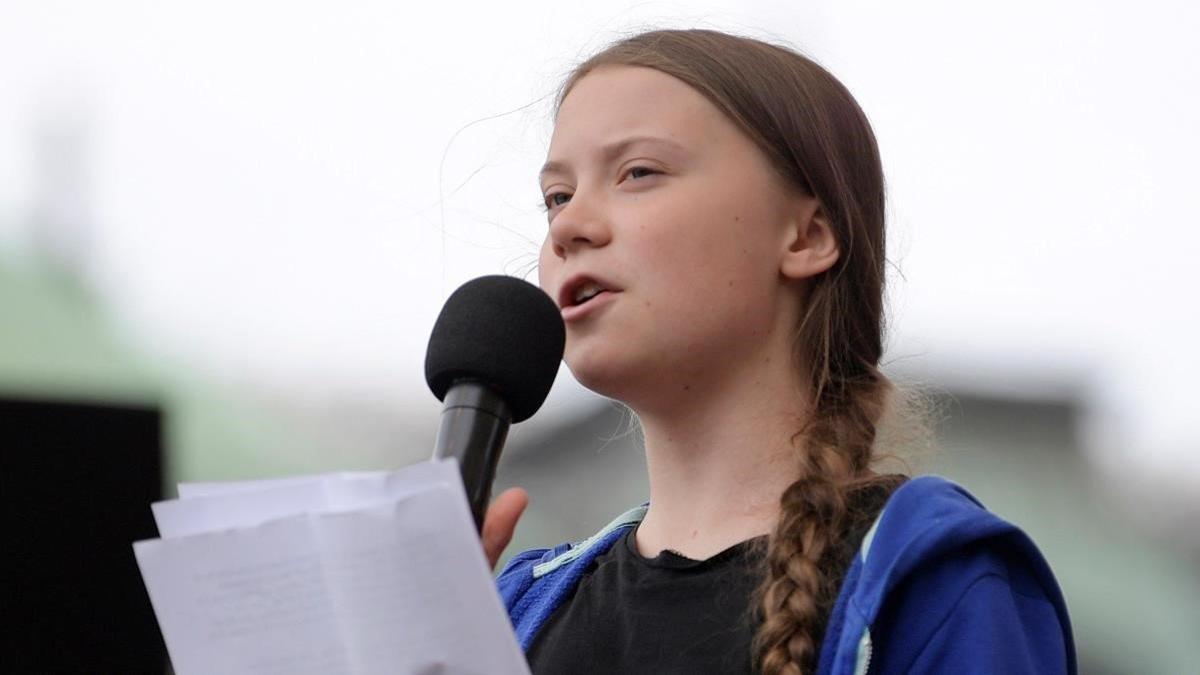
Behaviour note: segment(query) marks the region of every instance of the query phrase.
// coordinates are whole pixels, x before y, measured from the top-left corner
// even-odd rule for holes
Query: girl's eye
[[[548,209],[564,205],[570,200],[570,194],[563,192],[555,192],[545,195],[543,202],[543,208]]]
[[[630,168],[627,172],[627,176],[636,179],[659,173],[659,172],[648,167],[638,166]]]

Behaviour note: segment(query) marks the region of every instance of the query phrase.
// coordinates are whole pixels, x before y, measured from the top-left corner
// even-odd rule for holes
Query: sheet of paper
[[[180,492],[190,496],[154,503],[152,509],[161,538],[170,538],[230,528],[255,526],[276,518],[308,512],[324,512],[364,507],[399,498],[441,484],[461,484],[461,479],[444,469],[443,462],[420,462],[397,472],[370,472],[333,474],[233,483],[227,490],[214,483],[201,484],[202,490],[180,484]]]
[[[323,483],[322,500],[290,515],[278,515],[279,494],[264,498],[271,516],[249,525],[212,524],[171,537],[135,543],[133,547],[177,673],[282,674],[468,673],[525,675],[529,672],[497,593],[478,540],[454,461],[424,464],[387,475],[333,477],[266,487],[260,494]],[[218,499],[216,491],[179,501]],[[234,490],[228,496],[240,500],[252,491]]]
[[[245,492],[255,492],[270,488],[341,479],[350,479],[375,476],[387,476],[391,472],[374,471],[370,472],[342,472],[238,481],[208,482],[188,482],[177,484],[179,499],[187,499],[197,497],[217,496]]]

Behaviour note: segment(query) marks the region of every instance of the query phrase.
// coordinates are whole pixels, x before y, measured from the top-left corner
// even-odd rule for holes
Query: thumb
[[[506,490],[497,496],[486,512],[481,533],[481,539],[489,565],[494,568],[502,552],[511,540],[518,520],[529,502],[529,495],[523,488],[515,487]]]

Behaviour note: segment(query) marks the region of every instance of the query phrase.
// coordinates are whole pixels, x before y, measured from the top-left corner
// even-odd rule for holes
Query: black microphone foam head
[[[425,370],[427,383],[437,398],[443,400],[450,386],[458,379],[470,379],[491,386],[513,410],[513,423],[523,421],[533,415],[543,403],[555,379],[564,350],[565,328],[558,306],[539,288],[520,279],[504,276],[486,276],[469,281],[451,294],[434,325],[426,356]]]

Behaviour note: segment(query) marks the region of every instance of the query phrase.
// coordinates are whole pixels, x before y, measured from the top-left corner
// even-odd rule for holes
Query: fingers
[[[481,534],[482,543],[490,566],[494,568],[502,552],[511,540],[517,522],[529,502],[529,495],[523,488],[515,487],[502,492],[489,507],[485,516]]]

